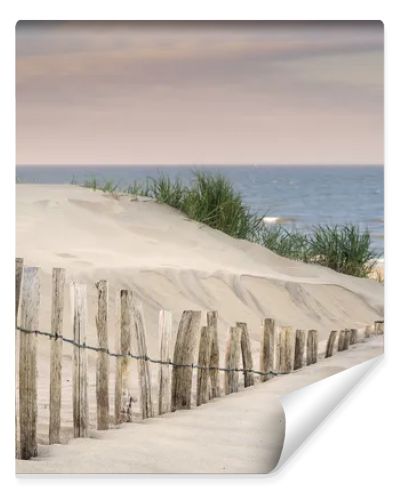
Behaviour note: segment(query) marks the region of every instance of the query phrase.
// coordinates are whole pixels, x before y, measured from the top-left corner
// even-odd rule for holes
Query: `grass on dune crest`
[[[147,196],[182,211],[190,218],[239,239],[245,239],[262,245],[278,254],[292,259],[316,263],[342,273],[359,277],[368,277],[375,266],[378,255],[372,248],[369,230],[361,230],[357,225],[349,224],[341,226],[335,225],[317,225],[307,234],[295,229],[288,229],[280,225],[269,226],[264,223],[263,217],[252,212],[245,204],[240,193],[236,192],[229,180],[222,175],[194,171],[192,182],[186,185],[179,179],[173,180],[163,175],[157,178],[149,178],[144,182],[135,181],[125,191],[132,195]],[[118,189],[118,185],[110,181],[100,183],[93,177],[84,183],[85,187],[106,192],[115,193]]]
[[[358,226],[350,224],[351,225],[340,226],[336,225],[332,226],[318,226],[314,228],[312,233],[309,238],[310,256],[310,260],[319,264],[330,268],[342,273],[360,277],[367,277],[371,272],[375,266],[378,255],[371,247],[371,238],[368,230],[362,231]]]

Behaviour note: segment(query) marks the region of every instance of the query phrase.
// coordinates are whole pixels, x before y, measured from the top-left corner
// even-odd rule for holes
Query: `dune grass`
[[[221,175],[214,175],[206,173],[196,172],[194,178],[192,185],[187,189],[183,198],[183,203],[181,209],[191,218],[208,225],[213,228],[220,230],[231,236],[242,239],[247,239],[252,241],[256,240],[259,229],[264,225],[261,217],[251,213],[250,209],[245,205],[240,194],[235,192],[233,187],[229,181]]]
[[[115,193],[117,192],[119,188],[118,184],[115,183],[111,180],[103,181],[102,183],[98,181],[96,177],[92,177],[92,178],[85,180],[82,186],[91,189],[95,191],[98,190],[105,192],[111,193]],[[74,178],[71,182],[71,184],[77,184],[76,180]]]
[[[294,228],[292,229],[288,229],[280,225],[276,225],[266,227],[259,232],[259,243],[278,254],[296,260],[301,260],[308,263],[310,259],[310,248],[308,236]]]
[[[313,227],[309,233],[303,233],[295,228],[289,229],[281,225],[267,226],[260,215],[253,213],[245,204],[240,193],[236,192],[229,180],[219,174],[199,172],[193,172],[193,178],[191,184],[185,184],[179,179],[172,179],[163,175],[157,178],[149,178],[142,182],[135,181],[125,191],[131,195],[152,197],[159,202],[180,210],[193,220],[200,222],[236,238],[248,240],[260,244],[282,256],[297,260],[316,263],[342,273],[360,277],[367,277],[376,265],[376,260],[379,256],[372,248],[369,230],[362,230],[355,224],[339,225],[321,225]],[[115,193],[118,189],[118,185],[110,181],[99,183],[95,177],[84,182],[84,186],[95,190],[99,189],[105,192]]]
[[[371,238],[368,230],[363,231],[356,225],[351,224],[343,226],[337,226],[321,225],[314,228],[312,233],[309,238],[309,242],[310,260],[319,264],[330,268],[342,273],[360,277],[364,277],[368,276],[376,265],[376,260],[379,256],[371,247]]]

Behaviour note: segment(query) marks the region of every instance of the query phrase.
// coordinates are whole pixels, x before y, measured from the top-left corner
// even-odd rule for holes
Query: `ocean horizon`
[[[382,165],[261,165],[251,164],[243,165],[99,165],[16,165],[17,182],[25,183],[56,184],[81,183],[94,177],[101,183],[111,180],[118,185],[121,190],[126,189],[131,183],[167,174],[172,178],[180,177],[184,182],[189,182],[195,170],[207,171],[224,174],[232,183],[235,189],[241,193],[246,204],[259,215],[266,216],[266,223],[280,223],[286,227],[307,231],[318,224],[336,224],[340,225],[352,223],[369,229],[374,249],[383,257],[384,247],[384,169]]]

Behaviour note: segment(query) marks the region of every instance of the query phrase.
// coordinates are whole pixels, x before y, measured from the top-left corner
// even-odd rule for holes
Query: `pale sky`
[[[379,22],[187,22],[18,22],[16,32],[17,164],[367,164],[383,164],[383,25]]]

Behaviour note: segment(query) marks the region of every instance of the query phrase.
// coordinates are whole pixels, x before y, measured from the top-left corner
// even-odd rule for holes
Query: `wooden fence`
[[[265,318],[261,327],[259,369],[256,371],[247,323],[239,322],[230,328],[225,351],[225,364],[221,368],[216,311],[207,311],[207,324],[201,327],[201,311],[183,311],[179,324],[172,359],[170,355],[172,328],[171,311],[160,311],[159,320],[160,354],[158,359],[152,359],[147,355],[145,322],[141,305],[134,300],[132,290],[120,290],[121,313],[118,352],[110,352],[108,333],[108,284],[103,279],[96,284],[98,295],[96,323],[98,342],[97,346],[86,345],[86,285],[72,282],[73,312],[73,338],[64,337],[63,320],[65,277],[64,269],[52,269],[51,332],[43,332],[38,329],[40,297],[39,268],[23,266],[22,258],[16,260],[16,322],[20,310],[20,325],[16,324],[16,330],[19,335],[19,448],[15,453],[21,460],[37,456],[37,338],[41,335],[50,339],[49,444],[60,443],[61,415],[61,381],[63,343],[73,345],[73,387],[72,396],[74,437],[87,437],[89,427],[88,386],[88,350],[95,351],[97,356],[96,379],[97,429],[106,430],[111,424],[132,421],[134,396],[130,392],[128,365],[131,359],[137,360],[141,411],[142,419],[151,418],[156,412],[160,414],[191,408],[194,372],[196,372],[196,405],[201,405],[218,396],[238,392],[241,376],[245,388],[268,380],[274,376],[288,373],[318,362],[318,331],[296,329],[286,326],[277,326],[273,318]],[[355,329],[330,332],[324,357],[331,357],[336,351],[342,351],[364,338],[383,333],[383,321],[376,321],[374,325],[368,325],[363,331]],[[114,415],[110,416],[109,372],[111,359],[115,362]],[[157,402],[152,401],[150,366],[158,366]],[[130,353],[132,335],[136,339],[137,353]],[[225,376],[222,391],[220,374]],[[194,359],[198,340],[198,360]]]

